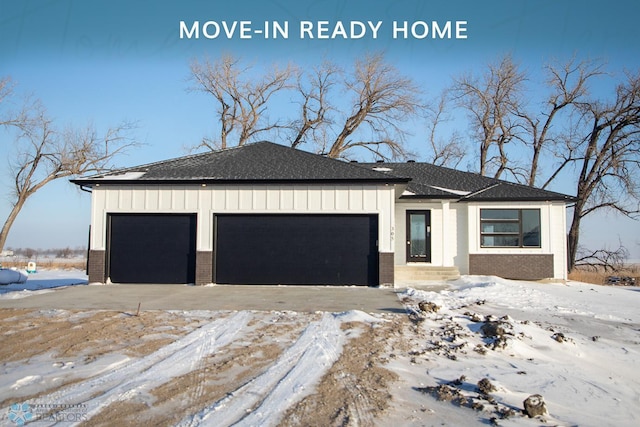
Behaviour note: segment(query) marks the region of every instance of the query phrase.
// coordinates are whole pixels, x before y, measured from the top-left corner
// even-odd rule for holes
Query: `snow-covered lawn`
[[[640,288],[598,286],[579,283],[551,284],[509,281],[493,277],[464,277],[438,292],[410,289],[398,294],[407,308],[407,314],[329,313],[230,311],[143,311],[139,316],[115,311],[0,310],[0,418],[2,425],[18,425],[20,421],[39,421],[36,425],[71,424],[102,425],[264,426],[275,425],[367,425],[429,426],[434,425],[574,426],[640,426]],[[46,282],[54,287],[87,282],[80,273],[41,273],[37,287],[2,288],[1,298],[25,297],[36,292],[56,292]],[[535,394],[542,396],[548,413],[535,419],[523,414],[523,400]]]
[[[86,274],[79,270],[43,270],[29,275],[26,283],[18,283],[6,285],[0,285],[0,299],[18,299],[23,298],[40,293],[52,292],[53,288],[75,285],[86,285],[88,282]]]
[[[401,370],[406,369],[406,378],[419,382],[416,386],[427,394],[447,399],[447,391],[451,393],[453,406],[484,406],[477,418],[496,418],[499,425],[538,425],[519,418],[524,399],[537,393],[543,396],[549,414],[543,418],[550,425],[611,426],[640,426],[640,412],[636,409],[640,403],[640,288],[608,287],[571,282],[565,285],[509,281],[492,277],[464,277],[449,290],[436,293],[412,290],[406,292],[407,303],[414,311],[414,320],[417,325],[414,336],[408,334],[413,362],[424,369],[415,371],[414,366],[397,366]],[[478,400],[477,383],[486,377],[495,389],[489,394],[491,404],[484,397]],[[425,314],[415,304],[420,301],[431,301],[441,308],[435,313]],[[509,408],[515,412],[507,421],[499,417],[510,413]],[[501,332],[492,335],[492,326]]]

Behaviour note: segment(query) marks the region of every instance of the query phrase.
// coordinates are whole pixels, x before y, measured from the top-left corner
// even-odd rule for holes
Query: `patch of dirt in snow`
[[[12,387],[0,395],[0,408],[19,401],[34,400],[83,381],[94,362],[104,357],[119,353],[128,357],[142,357],[163,347],[200,325],[203,319],[186,317],[177,313],[165,312],[144,312],[137,316],[119,312],[105,311],[93,311],[87,312],[59,310],[38,311],[23,309],[0,309],[0,358],[3,374],[10,374],[15,365],[26,373],[41,369],[46,369],[49,375],[37,376],[38,380],[24,388],[21,380],[16,381]],[[97,370],[103,369],[98,365]]]
[[[148,395],[135,396],[132,400],[114,402],[84,424],[88,426],[137,425],[176,425],[183,418],[184,414],[194,413],[209,404],[221,399],[260,374],[282,353],[284,349],[300,332],[304,325],[299,316],[291,319],[279,314],[277,319],[271,319],[267,322],[257,317],[247,323],[247,328],[256,327],[253,331],[248,332],[239,340],[223,347],[214,353],[199,359],[190,372],[172,379],[150,390]]]
[[[325,313],[263,312],[144,312],[137,316],[113,311],[17,310],[0,310],[0,358],[7,388],[0,394],[2,419],[7,415],[11,404],[23,402],[33,405],[51,404],[55,406],[78,405],[83,408],[82,425],[232,425],[371,425],[393,402],[388,388],[398,377],[384,366],[393,356],[393,344],[402,342],[402,324],[409,322],[405,315],[368,316],[354,312],[350,317]],[[64,411],[45,415],[63,417]]]
[[[53,358],[66,359],[84,355],[89,362],[106,353],[121,351],[130,356],[141,356],[152,352],[173,341],[199,325],[202,319],[187,320],[184,316],[169,312],[143,312],[138,316],[112,311],[73,312],[64,310],[40,311],[7,309],[0,311],[0,328],[3,332],[0,336],[0,360],[7,362],[28,359],[41,353],[50,353]]]
[[[399,425],[411,427],[441,425],[638,425],[628,402],[637,400],[637,324],[633,315],[621,322],[558,314],[556,310],[526,311],[499,303],[497,289],[485,295],[485,287],[455,292],[407,292],[402,295],[407,314],[317,313],[232,311],[144,311],[139,316],[115,311],[0,310],[0,420],[5,420],[13,403],[68,405],[82,405],[84,425],[273,426],[354,426]],[[548,413],[531,420],[522,411],[523,400],[537,393],[545,398]]]
[[[319,425],[326,426],[373,425],[376,417],[390,406],[392,398],[389,392],[389,384],[397,380],[397,375],[384,367],[390,356],[390,340],[398,329],[398,322],[402,322],[402,318],[396,318],[395,321],[376,324],[366,324],[351,322],[342,325],[349,339],[345,344],[341,356],[321,380],[314,393],[299,402],[287,411],[281,426]]]

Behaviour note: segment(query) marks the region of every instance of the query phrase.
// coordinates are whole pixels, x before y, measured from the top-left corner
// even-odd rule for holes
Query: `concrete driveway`
[[[205,286],[165,285],[82,285],[55,289],[51,292],[35,294],[25,298],[0,300],[0,308],[65,309],[74,310],[97,309],[136,312],[139,302],[142,310],[256,310],[261,311],[284,310],[303,312],[313,312],[317,311],[340,312],[352,310],[359,310],[370,313],[405,313],[404,309],[398,298],[396,289],[387,288],[303,286],[269,286],[227,285]]]

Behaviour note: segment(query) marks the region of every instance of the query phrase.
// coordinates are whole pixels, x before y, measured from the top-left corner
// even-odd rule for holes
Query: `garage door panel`
[[[109,249],[108,270],[111,281],[115,283],[190,283],[195,282],[195,249],[196,215],[112,214],[109,218]]]
[[[373,215],[217,215],[216,220],[216,283],[279,284],[377,285],[378,258],[377,253],[377,216]]]

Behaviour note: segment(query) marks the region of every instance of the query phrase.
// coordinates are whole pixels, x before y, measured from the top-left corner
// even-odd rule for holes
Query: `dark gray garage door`
[[[108,220],[108,275],[113,283],[136,283],[183,284],[195,282],[196,226],[196,215],[182,214],[178,215],[160,214],[110,214]]]
[[[229,284],[370,285],[378,285],[378,220],[376,215],[252,215],[216,215],[215,256],[215,279],[217,283]]]

